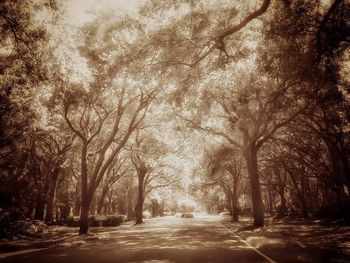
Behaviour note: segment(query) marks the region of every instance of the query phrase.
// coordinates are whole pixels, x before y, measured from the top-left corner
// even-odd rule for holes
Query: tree
[[[120,154],[120,156],[117,156],[115,160],[113,162],[108,168],[105,176],[102,181],[101,186],[101,193],[98,204],[97,209],[97,214],[101,214],[103,205],[104,205],[105,199],[108,194],[108,193],[115,184],[122,176],[127,175],[129,171],[130,173],[131,164],[127,162],[127,155],[125,152],[124,154]],[[107,210],[105,210],[105,214],[107,214]]]
[[[42,10],[48,11],[48,20],[56,14],[57,8],[55,1],[51,1],[51,7],[47,1],[38,1],[34,4],[29,1],[11,1],[7,0],[0,3],[0,29],[1,33],[0,74],[0,169],[2,184],[0,192],[4,201],[3,207],[18,209],[25,214],[30,210],[30,189],[26,187],[30,185],[31,175],[27,169],[29,161],[32,141],[36,136],[36,131],[40,129],[40,118],[33,101],[37,102],[37,91],[44,83],[47,78],[47,63],[46,56],[49,52],[47,46],[49,35],[44,25],[37,22],[36,15]]]
[[[65,120],[67,125],[77,137],[80,143],[80,169],[81,191],[80,235],[88,232],[89,207],[97,188],[100,184],[106,173],[136,130],[140,128],[145,118],[149,106],[160,90],[161,84],[148,75],[136,69],[144,64],[134,62],[139,61],[148,54],[140,53],[135,58],[135,52],[124,52],[124,47],[137,46],[130,39],[125,32],[139,36],[142,32],[135,22],[127,18],[123,18],[111,28],[105,29],[100,28],[98,23],[87,24],[82,30],[84,40],[78,49],[80,53],[86,60],[87,67],[91,74],[88,81],[83,80],[78,84],[73,80],[63,78],[59,76],[56,83],[56,88],[53,94],[51,103]],[[106,39],[100,46],[95,46],[101,35]],[[120,46],[116,47],[112,44],[118,39]],[[106,17],[101,20],[109,19]]]
[[[224,145],[208,153],[206,164],[208,170],[206,174],[208,180],[208,184],[215,184],[220,186],[224,192],[226,197],[230,213],[234,222],[238,220],[240,187],[242,188],[243,179],[244,175],[242,169],[242,164],[243,158],[238,155],[230,148]]]
[[[53,219],[53,213],[54,203],[59,177],[62,176],[61,171],[66,161],[68,151],[72,145],[73,141],[71,137],[63,138],[58,136],[55,138],[53,129],[49,132],[37,133],[37,137],[33,141],[30,160],[33,162],[33,172],[34,182],[36,186],[37,197],[36,200],[35,219],[44,220],[44,210],[46,205],[46,212],[45,221],[50,223]]]
[[[254,23],[268,8],[270,1],[264,1],[258,10],[242,18],[236,26],[227,26],[227,22],[238,16],[239,12],[235,8],[196,4],[186,1],[179,3],[168,1],[164,4],[152,0],[143,10],[146,14],[152,10],[157,15],[170,6],[188,5],[188,11],[180,18],[171,20],[170,24],[153,33],[154,45],[160,47],[164,51],[160,56],[161,63],[179,71],[178,90],[174,94],[174,98],[194,93],[202,99],[201,111],[191,108],[196,116],[181,116],[189,126],[214,135],[222,136],[233,146],[240,149],[245,158],[251,185],[254,221],[254,226],[262,226],[264,223],[258,163],[258,153],[262,146],[273,137],[276,132],[289,123],[309,107],[314,106],[307,101],[314,94],[318,84],[309,80],[320,77],[321,72],[315,64],[323,58],[342,54],[348,40],[344,32],[349,29],[344,20],[349,6],[341,1],[336,1],[324,12],[312,1],[303,1],[293,4],[288,1],[276,3],[268,14],[262,18],[262,24],[272,29],[262,32],[259,23]],[[218,129],[206,124],[212,119],[225,118],[226,128]],[[200,115],[204,115],[213,117],[202,122]],[[325,68],[331,69],[332,63],[328,61]],[[249,22],[253,24],[253,28],[244,28]],[[222,109],[210,112],[211,107]],[[258,65],[249,69],[247,65]],[[250,40],[254,34],[256,41]],[[332,43],[328,49],[326,43]],[[334,35],[329,32],[340,32]],[[333,67],[330,76],[335,71]],[[204,86],[201,92],[197,90]],[[341,10],[338,15],[337,10]]]
[[[143,210],[144,202],[147,195],[152,191],[158,188],[163,188],[169,186],[177,181],[177,177],[174,177],[174,175],[169,173],[165,168],[164,170],[164,165],[161,161],[162,155],[164,155],[166,150],[160,142],[153,138],[147,135],[143,136],[138,134],[132,147],[131,154],[131,160],[133,164],[137,174],[138,185],[138,189],[137,200],[135,210],[136,224],[142,224]]]
[[[129,96],[126,92],[127,87],[124,86],[120,87],[115,87],[115,95],[119,100],[108,105],[104,104],[110,94],[106,93],[102,90],[87,92],[81,89],[71,90],[64,94],[62,114],[68,125],[80,140],[81,144],[81,196],[82,200],[81,213],[81,221],[80,234],[85,234],[88,229],[88,217],[90,204],[96,190],[109,167],[128,141],[130,136],[139,126],[144,118],[148,107],[155,95],[154,90],[147,93],[142,92]],[[110,127],[106,133],[105,127]],[[74,114],[74,118],[70,117]]]

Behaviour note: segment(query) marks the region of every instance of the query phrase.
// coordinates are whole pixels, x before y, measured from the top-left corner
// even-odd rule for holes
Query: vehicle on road
[[[181,216],[181,218],[194,218],[194,214],[192,213],[183,213]]]
[[[218,215],[225,216],[230,215],[230,212],[226,211],[222,212]]]

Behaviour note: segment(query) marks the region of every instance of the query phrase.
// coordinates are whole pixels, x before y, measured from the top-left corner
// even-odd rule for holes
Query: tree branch
[[[187,121],[187,127],[193,128],[199,130],[205,131],[211,134],[225,138],[229,143],[235,146],[240,148],[243,146],[239,144],[239,143],[228,136],[228,135],[221,131],[217,131],[212,128],[208,127],[203,127],[200,125],[195,123],[194,121],[184,117],[178,114],[176,114],[178,117],[186,121]]]

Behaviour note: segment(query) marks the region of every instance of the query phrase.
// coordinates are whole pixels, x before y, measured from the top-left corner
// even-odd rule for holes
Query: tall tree
[[[243,187],[244,176],[243,169],[243,158],[241,157],[230,148],[225,146],[222,146],[208,154],[207,161],[206,165],[208,170],[206,174],[209,180],[208,184],[215,184],[220,186],[223,190],[226,196],[227,201],[232,218],[233,222],[238,220],[239,203],[240,190],[241,191]]]
[[[33,101],[37,102],[37,92],[47,78],[47,63],[46,56],[49,52],[47,45],[49,38],[49,33],[44,25],[38,22],[37,17],[41,11],[48,11],[49,16],[46,22],[50,24],[49,20],[51,15],[57,11],[56,1],[38,1],[34,4],[30,1],[14,1],[6,0],[0,2],[0,26],[1,38],[0,43],[1,47],[0,56],[0,168],[2,184],[0,192],[3,196],[2,200],[6,200],[4,206],[10,205],[19,209],[26,208],[26,199],[22,195],[27,189],[26,185],[29,186],[30,176],[26,169],[30,157],[31,139],[36,138],[36,129],[40,123],[36,105]]]
[[[159,188],[163,188],[169,186],[177,181],[179,179],[173,173],[173,171],[166,170],[162,161],[162,157],[166,152],[165,145],[153,138],[146,135],[143,136],[138,134],[132,147],[131,160],[137,173],[138,187],[137,200],[135,210],[136,224],[139,224],[143,222],[143,209],[146,196],[152,191]]]

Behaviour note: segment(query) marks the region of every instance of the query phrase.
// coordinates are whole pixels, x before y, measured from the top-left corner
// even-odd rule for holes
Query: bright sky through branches
[[[133,15],[137,13],[138,6],[144,1],[136,0],[130,0],[126,1],[122,0],[67,0],[66,5],[68,18],[72,23],[81,25],[86,22],[92,20],[93,16],[91,12],[115,11],[116,16],[121,15],[121,16],[126,15]]]

